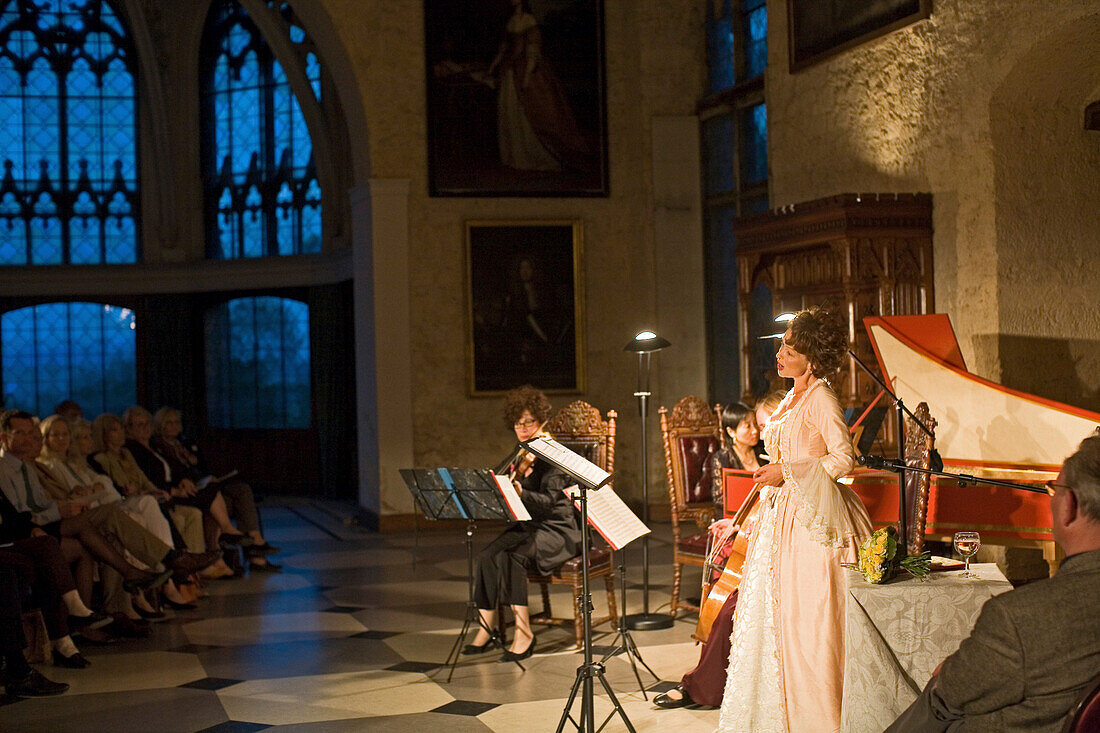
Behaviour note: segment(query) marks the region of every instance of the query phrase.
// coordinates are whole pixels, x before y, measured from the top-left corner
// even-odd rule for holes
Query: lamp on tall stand
[[[634,395],[638,400],[641,422],[641,474],[643,501],[642,506],[642,522],[648,526],[649,522],[648,481],[648,447],[647,434],[648,400],[650,396],[650,362],[651,354],[670,346],[670,342],[650,331],[642,331],[624,347],[624,351],[638,354],[638,370],[637,387]],[[643,612],[625,616],[623,622],[627,628],[640,631],[668,628],[672,626],[673,620],[669,614],[649,613],[649,568],[648,535],[642,537],[643,577]]]

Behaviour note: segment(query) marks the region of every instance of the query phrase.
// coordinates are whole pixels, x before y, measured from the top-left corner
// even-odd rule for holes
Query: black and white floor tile
[[[137,732],[203,731],[230,733],[265,730],[324,731],[555,731],[584,656],[573,647],[572,629],[537,627],[537,654],[518,665],[498,662],[499,652],[460,658],[449,683],[443,664],[463,624],[468,591],[462,530],[379,535],[363,532],[341,520],[339,512],[311,501],[269,501],[263,511],[268,540],[282,548],[283,572],[211,582],[199,609],[155,626],[151,639],[100,646],[80,645],[93,666],[82,671],[40,667],[47,677],[72,684],[69,692],[61,697],[8,701],[0,707],[0,730],[26,731]],[[650,700],[644,699],[627,656],[608,659],[604,676],[636,731],[711,731],[717,725],[718,711],[701,709],[659,710],[652,705],[653,695],[668,688],[697,662],[698,648],[691,639],[694,616],[664,630],[632,633],[642,658],[664,681],[660,681],[638,666]],[[657,525],[650,546],[650,610],[667,610],[671,575],[668,526]],[[629,614],[643,607],[639,548],[627,551]],[[597,681],[594,701],[596,728],[613,711],[607,695]],[[567,588],[551,589],[556,614],[572,606]],[[606,624],[595,629],[594,642],[601,650],[611,644],[615,633]],[[697,594],[698,570],[686,570],[688,595]],[[477,548],[491,540],[497,530],[484,528],[474,537]],[[605,606],[601,583],[592,596],[598,610]],[[616,716],[604,730],[625,731],[627,726]],[[580,713],[579,697],[570,710],[575,721]]]

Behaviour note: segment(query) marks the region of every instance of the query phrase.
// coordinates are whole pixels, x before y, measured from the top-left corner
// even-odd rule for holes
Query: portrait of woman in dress
[[[522,170],[559,171],[566,167],[582,170],[593,170],[596,165],[594,136],[579,127],[561,83],[543,54],[541,29],[526,0],[510,0],[514,11],[505,26],[500,48],[489,68],[489,74],[496,78],[497,100],[498,145],[501,161],[506,166]]]
[[[854,561],[859,543],[872,532],[868,514],[856,494],[836,481],[855,466],[855,454],[837,397],[828,381],[838,373],[848,348],[847,332],[840,320],[816,307],[799,312],[782,338],[776,357],[778,375],[795,382],[766,424],[763,437],[771,461],[753,474],[761,489],[762,512],[748,548],[734,616],[726,686],[718,731],[791,732],[839,730],[844,652],[845,575],[841,563]]]

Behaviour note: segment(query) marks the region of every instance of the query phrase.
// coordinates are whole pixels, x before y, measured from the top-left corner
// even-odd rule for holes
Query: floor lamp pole
[[[650,378],[650,359],[651,351],[638,351],[638,389],[634,394],[638,399],[641,422],[641,474],[643,501],[642,508],[642,522],[648,526],[649,522],[648,479],[648,400],[651,395],[649,388]],[[672,627],[673,621],[671,615],[651,613],[649,609],[649,551],[648,534],[642,537],[643,577],[643,609],[641,613],[624,616],[624,623],[628,629],[642,631]]]

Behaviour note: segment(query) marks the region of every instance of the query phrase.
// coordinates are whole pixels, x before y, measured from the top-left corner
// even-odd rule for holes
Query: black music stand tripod
[[[491,471],[474,469],[402,469],[401,473],[407,486],[427,518],[432,520],[465,518],[467,522],[464,541],[467,565],[468,598],[463,626],[441,668],[450,668],[445,682],[450,682],[461,653],[463,643],[470,629],[475,625],[489,633],[491,647],[505,648],[504,641],[496,629],[490,628],[483,621],[474,597],[473,537],[476,529],[475,519],[508,520],[512,518],[495,486]],[[518,660],[512,660],[522,670],[526,670]]]
[[[555,733],[562,733],[567,721],[575,725],[578,732],[595,733],[594,704],[594,680],[599,679],[613,706],[613,710],[599,727],[601,731],[616,714],[620,716],[630,733],[636,732],[606,679],[604,664],[593,660],[591,612],[593,608],[591,599],[589,571],[589,550],[590,536],[588,528],[587,493],[589,486],[586,481],[563,466],[564,470],[578,480],[582,527],[582,607],[584,663],[577,669],[576,677]],[[571,709],[579,691],[581,694],[581,707],[578,720],[573,718]]]
[[[620,654],[626,654],[638,683],[644,699],[648,701],[648,695],[640,676],[636,660],[654,677],[655,681],[660,682],[661,678],[648,666],[642,657],[636,643],[630,634],[629,628],[624,619],[626,604],[626,576],[625,553],[620,550],[618,568],[620,580],[621,600],[622,610],[619,615],[616,626],[618,631],[611,643],[610,648],[601,659],[601,664],[605,663],[611,658]]]

